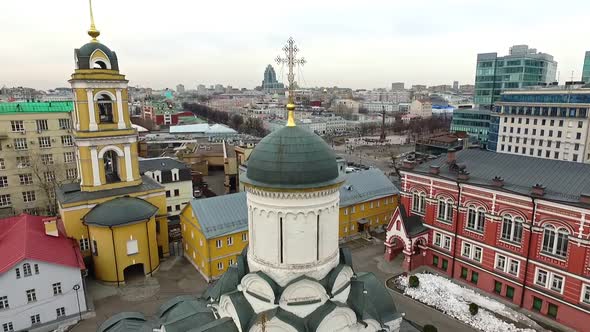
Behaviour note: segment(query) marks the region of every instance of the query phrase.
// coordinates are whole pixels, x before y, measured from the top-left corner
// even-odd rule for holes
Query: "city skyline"
[[[293,36],[309,61],[299,78],[301,86],[337,86],[355,88],[387,88],[394,81],[404,81],[408,87],[414,84],[450,84],[456,79],[461,84],[474,84],[476,53],[495,52],[503,56],[513,44],[525,44],[556,57],[561,80],[580,79],[586,46],[581,43],[577,33],[562,33],[565,26],[570,31],[583,31],[583,14],[590,5],[578,0],[575,12],[555,11],[548,1],[496,2],[492,3],[457,0],[442,2],[426,1],[416,4],[398,4],[376,1],[359,6],[352,2],[341,3],[337,8],[333,4],[302,1],[292,8],[289,4],[270,2],[217,4],[211,3],[197,5],[184,1],[162,10],[162,5],[153,1],[142,2],[142,6],[110,0],[98,0],[95,6],[96,25],[101,32],[100,41],[117,50],[131,85],[173,89],[179,82],[194,90],[198,84],[219,84],[250,88],[258,86],[268,63],[275,67],[278,81],[286,81],[286,69],[274,64],[274,58],[281,53],[281,48],[288,36]],[[24,1],[7,3],[5,13],[13,13],[0,21],[0,29],[12,32],[5,36],[4,45],[11,45],[0,56],[3,66],[0,84],[8,86],[24,86],[42,89],[66,86],[73,66],[72,49],[89,39],[86,33],[90,23],[88,15],[69,15],[88,12],[87,2],[56,1],[39,3],[31,10]],[[55,8],[69,8],[65,10],[51,12]]]

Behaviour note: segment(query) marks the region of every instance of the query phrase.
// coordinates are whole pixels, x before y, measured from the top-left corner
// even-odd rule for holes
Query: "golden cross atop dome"
[[[97,38],[100,34],[100,31],[97,30],[94,23],[93,13],[92,6],[92,0],[89,0],[90,16],[91,23],[90,28],[88,31],[88,35],[92,37],[92,42],[98,42]]]
[[[287,64],[288,68],[288,80],[289,84],[288,88],[289,92],[288,105],[287,103],[288,117],[287,126],[291,127],[295,126],[294,114],[295,106],[293,98],[294,92],[295,75],[294,74],[293,69],[295,65],[304,65],[307,61],[303,58],[296,59],[296,54],[300,51],[295,44],[294,38],[290,37],[287,42],[287,44],[282,48],[285,53],[285,57],[283,58],[279,56],[276,59],[277,64]]]

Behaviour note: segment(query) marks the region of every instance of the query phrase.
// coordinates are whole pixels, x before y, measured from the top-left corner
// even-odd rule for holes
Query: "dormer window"
[[[97,101],[99,112],[100,119],[100,123],[112,123],[114,122],[113,115],[113,101],[110,96],[109,96],[105,94],[100,94],[97,100]]]

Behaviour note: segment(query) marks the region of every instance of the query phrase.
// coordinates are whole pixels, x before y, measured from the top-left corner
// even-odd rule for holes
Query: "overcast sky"
[[[147,0],[93,0],[96,27],[101,31],[100,41],[118,53],[120,68],[131,84],[156,88],[174,87],[181,82],[188,88],[195,88],[197,84],[220,84],[251,88],[260,84],[266,65],[274,61],[288,37],[293,36],[307,61],[299,78],[302,86],[335,86],[358,88],[389,87],[391,82],[402,81],[411,84],[452,84],[453,80],[472,84],[474,80],[476,53],[497,52],[504,56],[512,44],[526,44],[553,55],[558,62],[560,81],[569,80],[573,70],[575,80],[581,75],[584,52],[590,49],[588,34],[590,0],[487,0],[384,0],[331,1],[325,0],[275,1]],[[0,13],[0,86],[27,86],[44,89],[68,85],[67,81],[74,68],[73,51],[89,41],[86,31],[89,26],[88,3],[84,0],[20,0],[2,2]],[[287,70],[274,65],[280,80]]]

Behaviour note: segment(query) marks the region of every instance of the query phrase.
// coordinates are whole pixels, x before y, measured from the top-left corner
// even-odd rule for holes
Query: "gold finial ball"
[[[287,110],[292,111],[296,110],[295,109],[295,105],[291,103],[288,103],[286,107],[287,107]]]
[[[100,36],[100,31],[99,31],[95,29],[91,29],[89,30],[88,31],[88,35],[94,39],[92,40],[96,40],[97,37]]]

